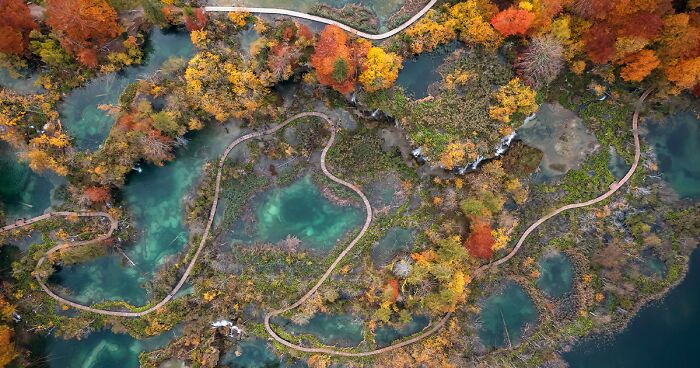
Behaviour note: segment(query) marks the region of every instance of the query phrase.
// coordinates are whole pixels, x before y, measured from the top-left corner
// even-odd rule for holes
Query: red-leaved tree
[[[95,187],[89,187],[84,190],[84,196],[92,203],[101,203],[106,201],[110,199],[110,194],[108,189],[104,187],[99,187],[93,186]]]
[[[203,29],[206,25],[208,21],[207,16],[201,8],[196,8],[191,15],[185,15],[185,25],[187,29],[191,31]]]
[[[118,22],[116,11],[104,0],[47,0],[46,21],[60,41],[63,48],[77,57],[80,62],[87,66],[93,67],[97,65],[97,59],[98,49],[102,47],[120,35],[122,30]]]
[[[491,20],[492,26],[502,34],[506,36],[513,35],[523,35],[527,32],[535,17],[535,15],[528,11],[512,7],[496,14]]]
[[[616,38],[613,32],[607,24],[602,23],[598,23],[593,25],[583,37],[586,52],[590,60],[599,64],[604,64],[611,60],[615,54],[616,49],[615,44]]]
[[[38,28],[31,16],[28,6],[21,0],[0,0],[0,53],[13,54],[21,54],[25,52],[27,44],[27,38],[29,31]]]
[[[469,236],[465,242],[465,245],[471,257],[487,260],[491,258],[493,254],[493,247],[495,240],[492,234],[492,230],[489,224],[479,219],[473,218],[471,226],[471,231]]]

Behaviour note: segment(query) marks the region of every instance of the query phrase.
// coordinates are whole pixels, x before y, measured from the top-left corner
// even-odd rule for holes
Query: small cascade
[[[518,133],[514,132],[509,135],[505,137],[504,137],[500,140],[496,150],[495,157],[499,157],[505,153],[515,138],[517,134]]]
[[[356,92],[353,92],[351,98],[351,103],[354,107],[356,105],[357,101],[357,99]]]
[[[238,337],[243,334],[243,330],[232,322],[227,320],[219,320],[211,323],[212,328],[217,328],[215,329],[222,328],[228,331],[227,336],[230,337]]]
[[[429,161],[428,157],[423,156],[421,147],[420,147],[413,149],[411,152],[412,157],[420,164],[423,164]]]
[[[479,155],[475,161],[468,166],[471,170],[476,170],[481,162],[483,162],[486,158],[485,156]]]

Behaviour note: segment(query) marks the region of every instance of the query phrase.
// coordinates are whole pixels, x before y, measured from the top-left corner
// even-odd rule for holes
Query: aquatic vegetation
[[[491,0],[468,0],[434,7],[399,35],[375,46],[332,25],[323,29],[289,19],[274,21],[248,13],[222,14],[180,2],[138,1],[144,11],[133,11],[134,3],[81,0],[48,0],[46,22],[29,19],[42,6],[7,0],[14,14],[0,23],[0,63],[36,80],[40,87],[21,91],[0,90],[0,137],[11,145],[2,146],[2,221],[41,214],[44,210],[107,211],[119,220],[116,235],[107,243],[65,251],[38,267],[35,261],[51,246],[95,238],[104,223],[57,217],[8,233],[7,242],[24,248],[2,248],[2,324],[47,331],[82,342],[51,340],[52,351],[71,352],[55,365],[135,365],[145,337],[185,326],[181,337],[139,358],[144,367],[155,368],[163,363],[206,367],[296,364],[299,356],[311,365],[466,366],[477,360],[485,366],[539,366],[555,364],[564,342],[624,325],[643,303],[662,294],[682,278],[700,227],[694,188],[695,119],[690,112],[667,124],[651,125],[641,144],[640,165],[625,187],[617,184],[640,146],[629,127],[638,88],[653,84],[659,89],[641,114],[670,114],[694,106],[689,94],[668,97],[697,87],[697,1],[679,4],[612,1],[526,1],[498,6]],[[260,130],[300,111],[317,111],[338,124],[332,148],[321,150],[329,129],[307,122],[241,147],[221,164],[222,192],[212,209],[218,156],[235,137]],[[357,21],[378,32],[402,20],[426,2],[398,0],[324,9],[344,23]],[[128,306],[165,298],[196,252],[199,261],[188,268],[187,282],[169,303],[142,318],[107,317],[74,310],[37,291],[35,277],[46,278],[58,295],[111,310],[150,310]],[[372,217],[353,247],[344,252],[343,243],[362,220],[354,195],[317,174],[317,155],[328,153],[328,171],[369,193]],[[22,335],[2,332],[2,341],[19,351],[0,356],[29,366]],[[587,201],[611,190],[617,194],[551,219],[542,216],[569,203]],[[363,359],[333,357],[319,349],[327,345],[345,347],[344,354],[361,355],[389,345],[394,347]],[[210,322],[225,319],[244,331],[246,340],[236,342],[225,329],[211,329]],[[311,289],[311,293],[270,327],[265,319]],[[267,335],[316,350],[303,355],[287,344],[267,345]],[[188,33],[146,32],[154,23],[188,29]],[[538,225],[526,242],[513,243],[532,222]],[[319,4],[302,0],[284,6],[303,11]],[[133,339],[96,331],[106,327],[141,338]],[[503,147],[523,121],[510,153]],[[212,231],[201,237],[210,213],[215,213]],[[95,5],[77,16],[65,12],[89,4]],[[403,61],[417,53],[417,61],[401,70]],[[33,170],[52,171],[67,177],[63,180]],[[245,4],[269,6],[277,0]],[[483,160],[496,147],[499,156]],[[530,175],[541,162],[542,174]],[[75,16],[76,23],[56,23]]]
[[[570,290],[573,280],[573,271],[572,266],[568,258],[564,255],[560,253],[554,253],[550,254],[546,254],[539,260],[540,276],[537,281],[537,285],[547,295],[554,298],[561,297]]]
[[[265,196],[256,210],[255,240],[269,242],[277,242],[291,235],[301,240],[304,245],[313,249],[328,251],[335,246],[337,239],[341,238],[349,228],[359,224],[360,214],[354,207],[342,207],[335,205],[324,198],[316,185],[312,183],[310,177],[306,176],[290,186],[279,190],[275,190]]]
[[[487,298],[481,307],[479,336],[483,344],[490,348],[516,346],[521,341],[523,334],[537,322],[538,316],[537,310],[529,297],[519,285],[512,283],[507,283],[501,290]]]

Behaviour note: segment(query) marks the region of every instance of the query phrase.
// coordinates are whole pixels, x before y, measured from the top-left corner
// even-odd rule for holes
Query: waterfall
[[[476,170],[481,162],[482,162],[487,158],[483,157],[485,156],[479,155],[475,161],[469,165],[468,164],[468,168],[472,170]]]
[[[497,147],[496,146],[496,151],[495,156],[499,158],[502,154],[506,152],[509,147],[516,136],[517,134],[518,133],[514,132],[509,135],[505,137],[501,138]]]

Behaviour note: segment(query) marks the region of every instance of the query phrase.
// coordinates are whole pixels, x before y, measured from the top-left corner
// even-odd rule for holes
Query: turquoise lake
[[[540,258],[539,262],[540,276],[537,281],[537,286],[548,296],[554,298],[559,298],[565,295],[571,288],[573,280],[573,267],[568,257],[562,253],[554,252],[556,253],[546,254]]]
[[[681,197],[690,198],[700,198],[700,165],[698,161],[700,154],[700,120],[693,114],[688,112],[672,116],[663,122],[653,123],[648,124],[649,133],[646,137],[649,144],[653,146],[659,162],[659,169],[663,176]]]
[[[285,239],[288,235],[295,236],[301,240],[302,244],[316,250],[327,251],[333,249],[348,230],[360,224],[364,215],[356,207],[339,206],[332,203],[323,196],[318,188],[311,180],[310,176],[306,176],[286,187],[273,189],[265,194],[256,205],[256,219],[254,240],[273,243]]]
[[[279,318],[275,318],[273,322],[281,326],[288,332],[295,335],[306,334],[312,335],[324,344],[340,347],[353,347],[359,345],[363,340],[363,329],[364,325],[362,321],[355,318],[351,315],[332,315],[324,313],[317,313],[305,324],[295,324],[285,319]]]
[[[191,134],[188,145],[176,150],[176,159],[161,167],[144,165],[142,173],[133,172],[128,178],[124,191],[125,199],[134,218],[134,223],[138,231],[136,242],[125,251],[137,265],[132,267],[124,267],[121,256],[113,255],[102,257],[89,262],[69,266],[54,275],[51,280],[72,291],[70,298],[85,303],[94,303],[103,300],[125,300],[135,305],[144,305],[148,299],[147,291],[139,286],[147,281],[164,261],[182,251],[187,243],[190,234],[183,221],[183,199],[201,175],[201,167],[205,161],[216,159],[236,136],[226,130],[224,126],[211,124],[202,131]]]
[[[194,49],[188,33],[165,31],[155,27],[150,34],[146,46],[143,64],[126,68],[119,72],[102,76],[90,81],[83,87],[74,90],[64,98],[64,102],[60,106],[60,117],[70,135],[75,139],[74,144],[76,148],[94,150],[100,146],[108,135],[114,122],[114,118],[98,108],[101,104],[117,104],[119,97],[128,84],[155,73],[168,58],[179,57],[188,60],[194,55]]]
[[[508,347],[509,343],[515,347],[519,342],[526,328],[535,328],[538,318],[538,314],[535,305],[521,286],[511,282],[507,282],[502,289],[485,299],[481,307],[480,319],[481,325],[478,332],[482,344],[488,348]]]
[[[42,214],[51,204],[51,193],[54,188],[65,180],[59,176],[49,173],[35,173],[25,162],[20,162],[16,153],[8,143],[0,141],[0,185],[0,201],[3,210],[8,220],[14,220],[20,218],[29,218]]]
[[[163,347],[176,336],[176,332],[170,331],[154,337],[138,340],[124,334],[117,334],[107,331],[98,331],[92,333],[85,338],[79,341],[50,337],[45,340],[45,366],[52,368],[138,368],[138,357],[141,352],[153,350]]]

